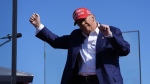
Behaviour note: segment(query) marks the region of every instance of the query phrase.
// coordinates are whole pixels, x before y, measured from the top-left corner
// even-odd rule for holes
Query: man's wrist
[[[113,37],[112,32],[109,32],[111,33],[104,37],[112,38],[110,37]]]
[[[37,29],[36,27],[36,34],[41,31],[44,27],[43,23],[42,25],[41,23]]]
[[[36,25],[34,25],[36,29],[40,27],[41,23],[40,23]]]
[[[41,23],[38,27],[38,29],[40,29],[44,28],[44,25],[42,24]]]

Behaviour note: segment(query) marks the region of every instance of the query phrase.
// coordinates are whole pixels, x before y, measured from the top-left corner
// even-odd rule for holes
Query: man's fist
[[[40,16],[38,14],[34,13],[30,18],[29,20],[31,24],[35,26],[37,29],[39,27],[41,23],[40,22]]]
[[[106,36],[112,36],[112,31],[111,33],[109,25],[100,24],[99,28],[103,35]]]

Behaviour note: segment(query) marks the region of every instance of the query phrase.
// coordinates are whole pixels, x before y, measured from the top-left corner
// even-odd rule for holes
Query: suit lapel
[[[100,52],[103,46],[104,46],[104,42],[106,38],[105,37],[100,31],[99,34],[97,38],[96,49],[96,54],[99,50]]]
[[[72,57],[72,64],[73,68],[74,68],[77,56],[78,56],[79,51],[81,48],[85,38],[82,34],[79,38],[78,36],[77,42],[75,42],[76,47],[75,45],[73,48]],[[76,44],[77,44],[78,45],[76,45]]]

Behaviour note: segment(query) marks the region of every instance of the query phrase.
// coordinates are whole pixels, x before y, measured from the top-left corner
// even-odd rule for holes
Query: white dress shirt
[[[88,75],[95,75],[96,73],[96,45],[97,39],[99,32],[99,28],[97,27],[96,29],[89,34],[89,36],[83,35],[86,37],[83,44],[82,43],[82,48],[80,50],[80,54],[82,59],[79,64],[79,75],[87,76]]]

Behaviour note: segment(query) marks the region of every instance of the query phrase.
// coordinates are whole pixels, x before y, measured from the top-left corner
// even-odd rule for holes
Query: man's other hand
[[[101,32],[104,36],[112,36],[112,31],[111,33],[109,25],[100,24],[99,28]]]
[[[39,27],[41,23],[40,22],[40,18],[39,14],[34,13],[30,18],[29,20],[32,25],[36,27],[34,28],[38,28]]]

